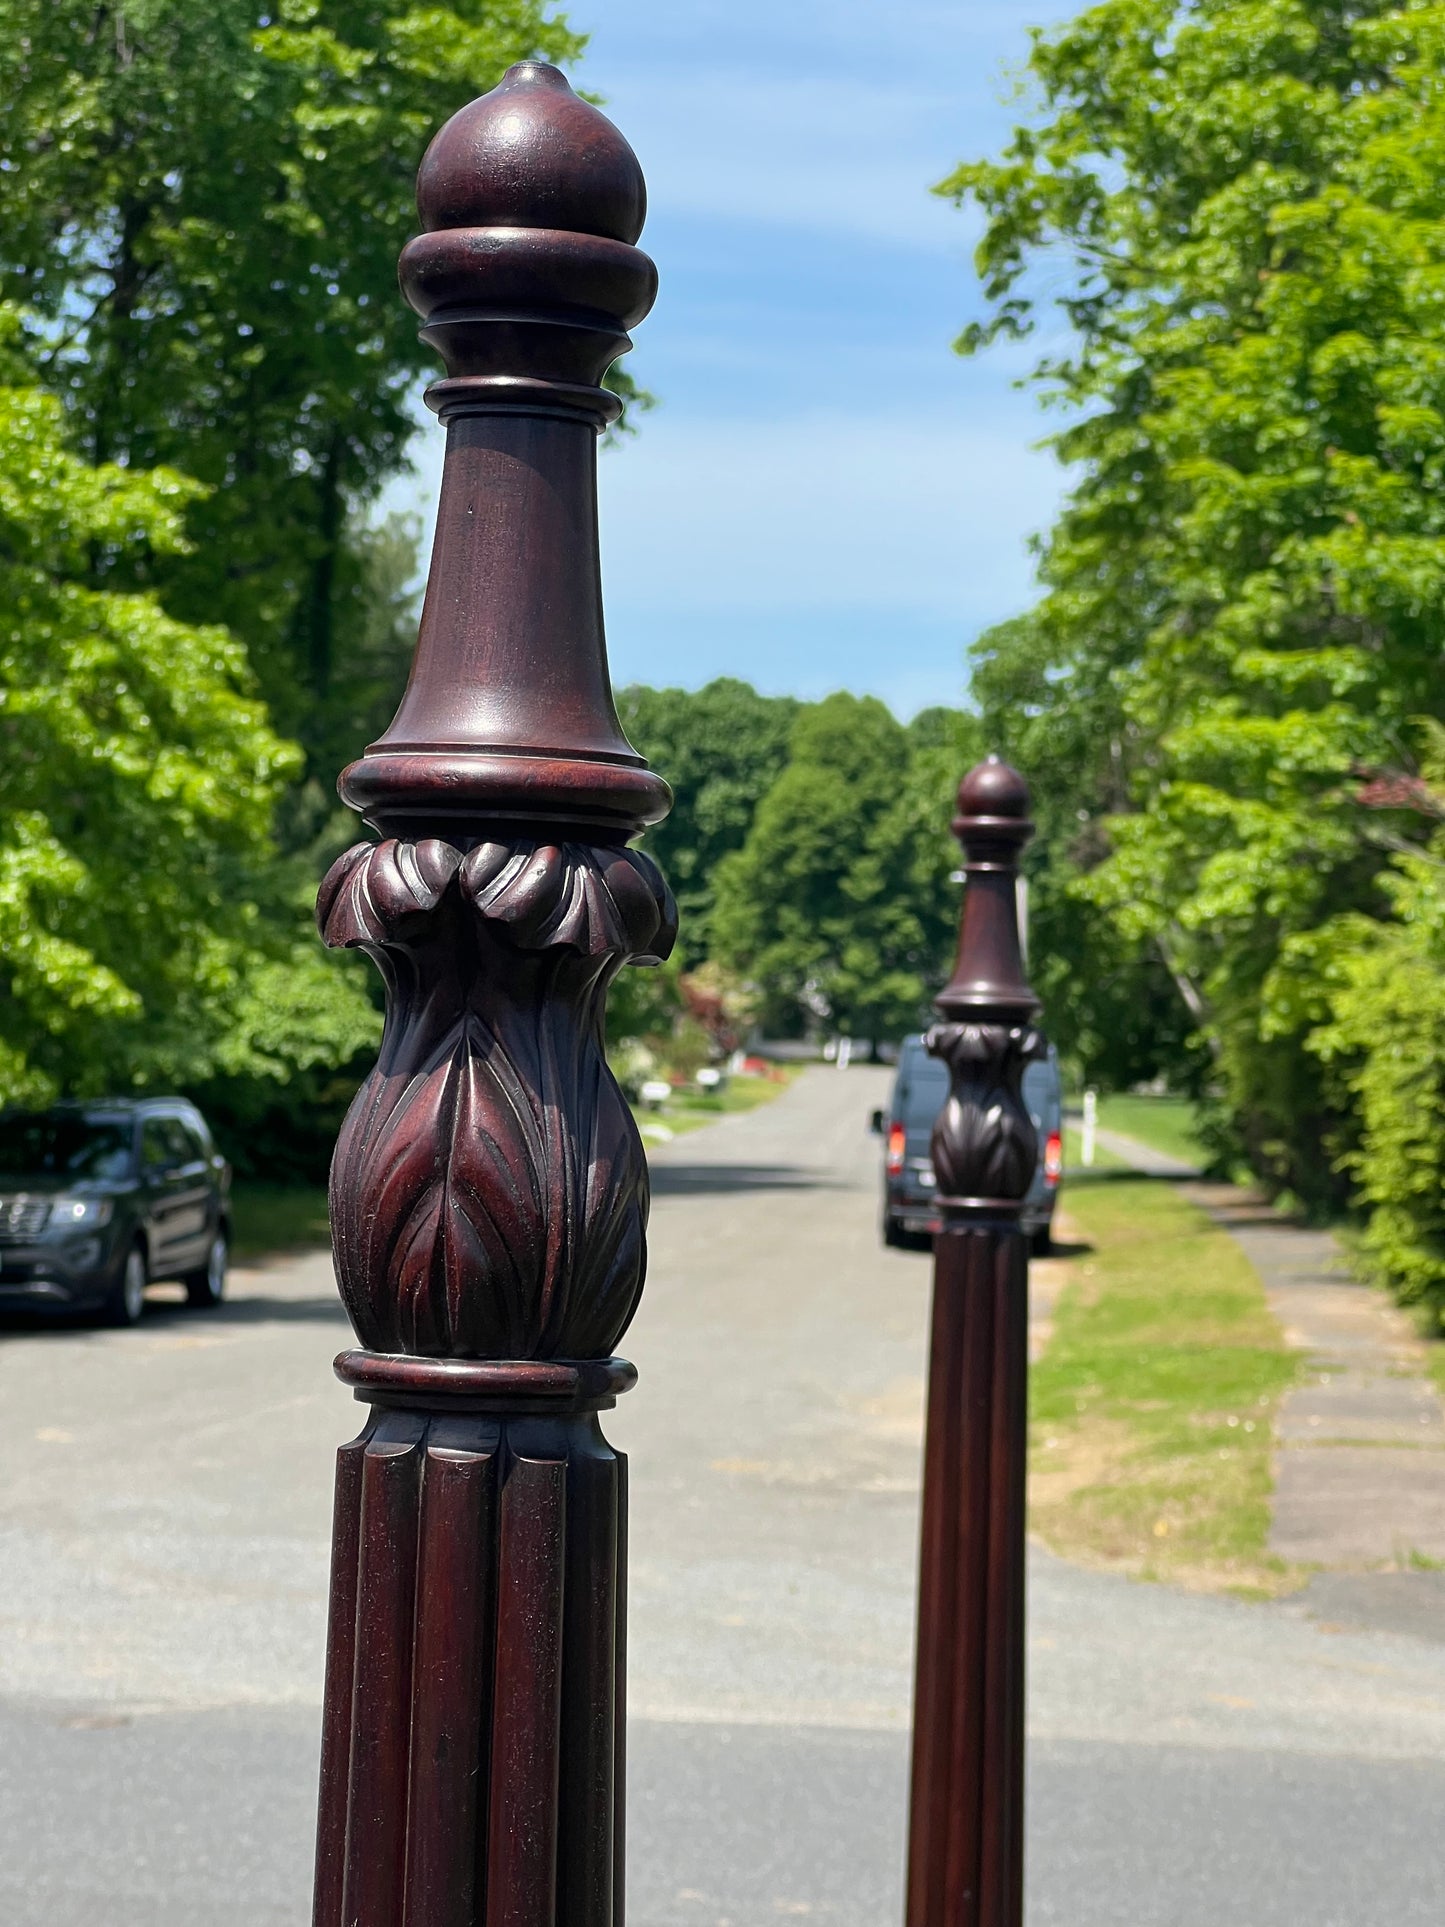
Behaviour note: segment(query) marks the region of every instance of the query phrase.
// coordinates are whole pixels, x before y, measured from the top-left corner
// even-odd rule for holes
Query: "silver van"
[[[949,1081],[946,1064],[927,1053],[920,1033],[904,1038],[887,1112],[874,1112],[873,1128],[885,1138],[883,1234],[884,1243],[896,1246],[940,1229],[929,1143],[933,1126],[947,1096]],[[1030,1063],[1025,1070],[1021,1091],[1038,1134],[1038,1162],[1022,1210],[1022,1223],[1037,1253],[1050,1248],[1053,1215],[1060,1186],[1063,1162],[1061,1077],[1056,1049],[1050,1044],[1046,1057]]]

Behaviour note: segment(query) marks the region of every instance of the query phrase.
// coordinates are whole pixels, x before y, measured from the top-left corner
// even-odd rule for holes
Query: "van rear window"
[[[915,1118],[925,1113],[930,1119],[941,1109],[949,1089],[948,1069],[940,1060],[921,1056],[909,1066],[907,1080],[900,1090],[900,1108],[906,1118]]]

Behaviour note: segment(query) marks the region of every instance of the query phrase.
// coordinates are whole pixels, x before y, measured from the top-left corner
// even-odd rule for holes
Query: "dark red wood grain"
[[[318,1927],[339,1927],[342,1916],[352,1732],[352,1686],[355,1669],[356,1590],[358,1573],[362,1467],[366,1446],[365,1436],[340,1448],[337,1461],[332,1532],[332,1577],[327,1648],[315,1884],[315,1917]]]
[[[416,1562],[425,1421],[395,1413],[382,1419],[371,1434],[363,1460],[356,1611],[356,1661],[352,1684],[352,1724],[346,1864],[342,1917],[348,1927],[385,1927],[401,1918],[405,1895],[406,1797],[412,1698],[412,1663]]]
[[[1030,834],[1027,789],[1016,773],[992,758],[964,779],[954,828],[964,843],[967,879],[958,958],[927,1045],[950,1066],[950,1094],[934,1132],[933,1155],[944,1227],[936,1236],[926,1433],[906,1919],[909,1927],[1022,1927],[1025,1481],[1027,1404],[1027,1249],[1018,1213],[1034,1169],[1038,1142],[1020,1089],[1024,1065],[1045,1047],[1034,1025],[1038,1004],[1022,970],[1015,883],[1019,853]]]
[[[619,968],[668,956],[677,915],[666,881],[630,840],[667,810],[669,792],[622,736],[609,683],[597,551],[596,440],[619,406],[601,380],[655,295],[655,268],[636,246],[646,202],[640,168],[622,136],[551,67],[527,61],[440,130],[418,176],[422,233],[403,251],[402,287],[448,371],[427,396],[448,431],[436,538],[413,672],[395,721],[342,775],[340,790],[373,832],[334,864],[319,893],[318,920],[327,944],[363,950],[380,967],[389,1001],[380,1057],[353,1104],[333,1160],[330,1221],[338,1284],[362,1346],[337,1359],[337,1373],[374,1412],[338,1464],[315,1903],[315,1927],[622,1927],[626,1477],[596,1418],[636,1377],[614,1353],[645,1282],[648,1179],[640,1136],[604,1058],[605,996]]]
[[[472,1927],[481,1870],[477,1864],[478,1822],[490,1799],[488,1750],[483,1739],[491,1727],[496,1573],[490,1550],[495,1539],[500,1434],[462,1420],[441,1420],[429,1426],[422,1488],[408,1799],[407,1916],[430,1927]]]
[[[489,1828],[485,1927],[529,1927],[555,1919],[557,1869],[567,1465],[543,1453],[543,1440],[522,1437],[504,1487],[500,1523],[493,1724],[491,1749],[493,1787]]]
[[[579,1437],[569,1463],[565,1539],[564,1641],[565,1665],[561,1734],[559,1803],[562,1811],[585,1814],[585,1824],[570,1829],[562,1843],[558,1866],[558,1919],[577,1927],[601,1927],[613,1918],[623,1784],[614,1769],[624,1723],[619,1626],[622,1609],[620,1518],[623,1494],[623,1461],[597,1432]]]

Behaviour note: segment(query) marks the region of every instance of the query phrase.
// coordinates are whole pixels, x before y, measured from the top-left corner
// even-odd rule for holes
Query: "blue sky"
[[[882,695],[900,715],[965,697],[964,651],[974,634],[1032,599],[1028,534],[1047,526],[1061,487],[1054,463],[1033,446],[1048,426],[1032,399],[1011,386],[1026,357],[1004,348],[964,363],[949,344],[979,303],[969,259],[975,223],[927,191],[960,158],[994,151],[1011,123],[1008,73],[1026,53],[1026,25],[1078,10],[1057,1],[773,0],[572,0],[563,10],[592,39],[574,80],[606,96],[606,108],[637,150],[649,181],[650,212],[643,243],[659,264],[662,287],[655,312],[636,332],[631,369],[661,400],[633,440],[601,457],[603,559],[613,680],[698,685],[719,674],[741,675],[768,692],[815,696],[839,687]],[[431,514],[440,450],[436,430],[419,440],[417,482],[405,494]]]

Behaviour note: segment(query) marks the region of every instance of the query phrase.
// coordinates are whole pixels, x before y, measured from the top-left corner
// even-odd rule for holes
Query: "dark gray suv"
[[[146,1285],[152,1279],[181,1279],[192,1306],[215,1306],[224,1295],[230,1242],[229,1171],[197,1109],[180,1098],[65,1103],[41,1112],[0,1113],[0,1309],[67,1311],[98,1310],[111,1324],[133,1325],[142,1315]]]

